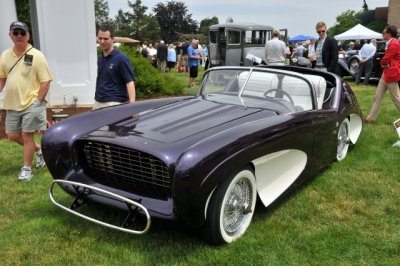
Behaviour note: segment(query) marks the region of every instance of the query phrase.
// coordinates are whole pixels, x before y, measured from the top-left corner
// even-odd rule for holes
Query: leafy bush
[[[169,73],[161,73],[155,68],[151,65],[149,61],[140,54],[137,53],[135,47],[125,45],[121,45],[118,49],[123,53],[127,54],[132,64],[133,68],[136,78],[135,84],[136,88],[136,95],[138,99],[142,99],[158,97],[165,96],[182,95],[184,91],[184,87],[181,82],[179,82],[172,77]]]

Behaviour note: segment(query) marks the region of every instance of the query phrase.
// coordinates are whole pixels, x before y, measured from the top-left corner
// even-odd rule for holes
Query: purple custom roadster
[[[150,100],[92,111],[65,120],[49,128],[45,133],[42,140],[43,153],[50,172],[54,179],[49,190],[51,201],[64,210],[96,223],[134,234],[142,234],[149,230],[152,218],[178,220],[200,231],[207,241],[216,244],[230,243],[241,237],[250,225],[257,202],[267,207],[290,189],[308,178],[312,177],[335,160],[340,161],[346,157],[350,145],[355,144],[362,130],[362,116],[356,97],[347,83],[334,74],[304,68],[290,67],[213,67],[204,74],[198,95]],[[93,202],[109,207],[115,207],[127,211],[127,217],[120,226],[81,213],[79,207],[86,202]],[[63,190],[75,198],[71,205],[64,206],[56,198]],[[138,217],[142,219],[142,227],[138,228],[135,222]]]

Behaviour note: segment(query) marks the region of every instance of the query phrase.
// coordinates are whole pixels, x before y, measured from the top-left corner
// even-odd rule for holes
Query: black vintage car
[[[336,160],[340,161],[345,158],[350,145],[356,142],[362,130],[362,115],[356,98],[349,85],[334,74],[305,68],[283,67],[214,67],[205,73],[198,96],[177,97],[142,101],[93,111],[67,119],[49,128],[42,137],[42,149],[49,170],[54,179],[49,191],[52,202],[67,211],[99,224],[135,234],[142,234],[149,230],[152,218],[157,218],[180,221],[189,226],[202,231],[205,238],[211,243],[220,244],[229,243],[241,237],[251,222],[258,196],[263,206],[267,207],[296,185],[311,177]],[[119,226],[80,213],[78,207],[88,201],[127,210],[127,219]],[[61,204],[57,197],[63,190],[75,198],[70,206]],[[129,228],[139,218],[145,216],[143,228]]]
[[[358,71],[359,65],[358,50],[352,50],[347,52],[339,58],[337,70],[338,75],[342,77],[351,75],[355,79]],[[373,58],[373,66],[371,75],[371,79],[380,79],[382,72],[380,65],[380,60],[383,56],[385,52],[385,45],[386,45],[385,41],[377,41],[377,50]]]

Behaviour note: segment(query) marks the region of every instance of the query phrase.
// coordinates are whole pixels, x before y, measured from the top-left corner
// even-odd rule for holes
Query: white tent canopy
[[[335,39],[338,40],[353,40],[372,39],[382,39],[382,34],[371,30],[367,28],[360,24],[357,24],[357,25],[345,32],[338,35],[335,35]]]

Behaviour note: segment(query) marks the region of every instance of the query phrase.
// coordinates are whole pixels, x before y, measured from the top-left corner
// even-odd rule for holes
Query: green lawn
[[[365,126],[359,141],[351,150],[344,161],[335,163],[311,181],[274,206],[266,209],[259,206],[252,223],[246,234],[236,242],[227,246],[215,247],[205,244],[198,234],[187,229],[178,223],[154,221],[150,230],[145,236],[134,236],[102,227],[68,214],[51,203],[48,196],[48,186],[52,179],[47,169],[35,170],[33,179],[26,183],[17,183],[16,178],[22,163],[22,151],[20,147],[6,140],[0,140],[0,265],[219,265],[400,265],[400,163],[400,148],[390,147],[399,139],[391,123],[400,116],[386,94],[379,118],[375,124]],[[375,87],[356,86],[350,82],[357,95],[364,114],[368,112],[374,95]],[[185,74],[173,74],[185,81]]]

